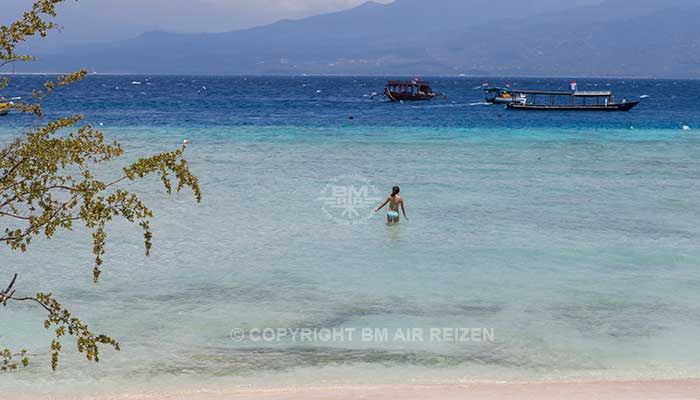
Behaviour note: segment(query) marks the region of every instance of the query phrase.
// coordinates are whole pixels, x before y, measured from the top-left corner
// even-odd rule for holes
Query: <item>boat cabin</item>
[[[388,81],[385,87],[384,94],[390,101],[411,101],[430,100],[438,96],[445,96],[441,93],[434,93],[428,81],[415,80],[407,81]]]

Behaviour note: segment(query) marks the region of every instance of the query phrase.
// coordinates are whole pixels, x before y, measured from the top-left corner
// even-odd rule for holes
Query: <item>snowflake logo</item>
[[[341,176],[330,181],[323,189],[319,198],[322,204],[322,208],[324,212],[329,218],[337,223],[348,225],[352,225],[364,223],[372,216],[372,210],[382,199],[377,188],[366,178],[359,176]]]

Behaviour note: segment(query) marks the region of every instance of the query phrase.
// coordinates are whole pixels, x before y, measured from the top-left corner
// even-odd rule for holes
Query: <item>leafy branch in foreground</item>
[[[82,221],[86,227],[93,230],[93,251],[95,258],[93,273],[96,282],[100,274],[106,240],[105,225],[116,217],[120,217],[130,222],[138,222],[144,232],[146,255],[150,252],[152,241],[149,219],[153,216],[152,211],[133,193],[117,187],[125,181],[132,181],[154,174],[158,175],[168,193],[172,193],[173,187],[172,176],[177,182],[175,190],[179,191],[186,187],[192,188],[197,201],[201,201],[201,193],[197,178],[190,172],[187,161],[183,157],[185,146],[177,150],[142,159],[122,169],[122,175],[110,181],[103,181],[94,177],[92,170],[95,165],[113,160],[123,154],[123,148],[116,142],[109,144],[105,142],[103,133],[86,125],[65,136],[56,136],[58,129],[72,127],[81,117],[75,116],[58,120],[28,133],[24,138],[17,139],[0,151],[0,218],[12,219],[14,224],[0,233],[0,243],[4,242],[13,249],[26,251],[33,238],[42,234],[49,239],[60,229],[72,229],[74,221]]]
[[[92,171],[95,165],[112,161],[124,153],[118,142],[106,143],[103,134],[88,125],[60,137],[58,130],[71,127],[82,118],[75,116],[58,120],[28,133],[0,151],[0,221],[8,221],[11,225],[0,234],[0,242],[4,242],[13,249],[25,252],[36,236],[52,237],[61,229],[70,230],[78,220],[92,231],[94,260],[93,276],[96,283],[100,275],[107,238],[105,226],[117,217],[139,225],[143,231],[146,256],[150,253],[153,236],[149,225],[154,212],[135,194],[118,186],[124,183],[140,179],[152,174],[159,177],[167,193],[187,187],[192,190],[197,201],[201,201],[201,193],[197,178],[191,172],[184,157],[185,145],[177,150],[142,159],[122,169],[122,175],[109,181],[97,180]],[[34,301],[50,313],[44,324],[47,329],[54,325],[56,337],[51,344],[52,356],[52,368],[56,368],[61,347],[60,338],[66,334],[76,336],[78,351],[86,353],[88,360],[99,361],[98,344],[109,344],[119,351],[119,344],[113,339],[104,335],[95,335],[77,318],[73,317],[49,294],[40,293],[33,297],[15,298],[10,286],[0,297],[4,306],[9,301]],[[4,355],[12,354],[5,350]]]
[[[149,256],[152,245],[150,222],[154,212],[136,195],[122,187],[126,184],[153,174],[159,178],[168,194],[187,188],[192,190],[197,201],[201,201],[201,193],[197,177],[192,174],[184,157],[185,145],[174,151],[143,158],[121,170],[121,174],[109,180],[100,180],[94,176],[94,167],[112,161],[123,155],[123,149],[118,142],[106,142],[103,133],[89,125],[76,126],[83,118],[80,114],[67,118],[62,118],[32,130],[0,149],[0,225],[0,240],[14,250],[26,252],[35,237],[42,235],[50,239],[60,230],[71,230],[78,221],[92,232],[94,263],[92,271],[95,283],[99,279],[107,242],[106,225],[117,218],[138,224],[143,231],[145,251]],[[93,334],[89,327],[63,307],[51,294],[38,293],[34,296],[18,297],[13,288],[17,278],[16,273],[5,291],[0,292],[0,303],[5,307],[10,303],[29,302],[40,306],[49,314],[44,323],[45,329],[53,329],[55,336],[51,344],[52,368],[57,368],[62,336],[75,336],[78,351],[85,354],[89,361],[99,362],[99,345],[108,345],[119,351],[119,344],[110,336]],[[34,60],[31,56],[15,53],[16,45],[35,35],[43,37],[57,25],[43,18],[56,16],[55,6],[65,0],[37,0],[21,19],[9,25],[0,27],[0,67],[17,62]],[[56,89],[84,79],[88,71],[82,70],[44,83],[43,88],[32,92],[32,101],[21,101],[14,104],[15,110],[40,117],[44,114],[40,102]],[[23,367],[29,364],[26,350],[14,353],[8,349],[0,349],[0,370],[6,371],[18,368],[15,358],[20,356]],[[9,77],[0,80],[0,91],[8,87]]]
[[[78,351],[85,354],[89,361],[99,362],[99,344],[111,345],[115,350],[120,351],[119,344],[111,337],[104,335],[97,335],[92,332],[87,325],[74,316],[49,294],[38,293],[35,297],[15,297],[13,287],[18,274],[15,274],[9,285],[0,295],[0,302],[5,307],[8,301],[23,302],[35,302],[47,311],[48,315],[44,322],[44,327],[48,330],[55,326],[54,332],[55,336],[51,344],[51,366],[53,370],[57,369],[60,352],[62,348],[61,338],[67,334],[76,337]],[[1,371],[17,369],[18,364],[12,359],[18,354],[14,354],[8,349],[0,351],[2,359]],[[27,356],[27,351],[23,349],[18,355],[22,357],[21,364],[25,367],[29,365],[29,360]]]
[[[14,357],[22,357],[21,361],[21,365],[25,367],[29,365],[29,360],[27,356],[26,357],[27,352],[24,348],[19,354],[14,354],[8,349],[0,350],[0,359],[2,362],[0,365],[0,371],[4,371],[13,370],[17,369],[18,365],[14,360]]]

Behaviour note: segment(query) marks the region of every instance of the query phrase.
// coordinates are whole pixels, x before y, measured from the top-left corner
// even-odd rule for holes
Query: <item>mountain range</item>
[[[287,20],[256,28],[222,33],[190,34],[147,32],[133,39],[107,44],[88,45],[39,54],[39,61],[22,66],[20,71],[68,71],[83,67],[102,73],[259,74],[479,75],[562,76],[700,77],[700,3],[696,0],[475,0],[397,0],[389,5],[369,2],[350,10],[296,20]]]

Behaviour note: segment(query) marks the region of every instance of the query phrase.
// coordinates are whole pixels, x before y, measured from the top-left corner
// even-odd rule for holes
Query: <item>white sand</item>
[[[68,394],[56,395],[23,393],[7,397],[16,400],[54,399],[107,400],[238,400],[243,399],[288,400],[296,399],[311,400],[385,400],[389,399],[416,400],[434,399],[447,400],[533,399],[600,400],[675,400],[679,399],[696,400],[700,399],[700,380],[664,380],[662,381],[592,381],[570,382],[494,383],[482,383],[451,385],[401,385],[351,386],[257,389],[211,389],[203,388],[170,392],[158,391],[135,393],[114,393]]]

